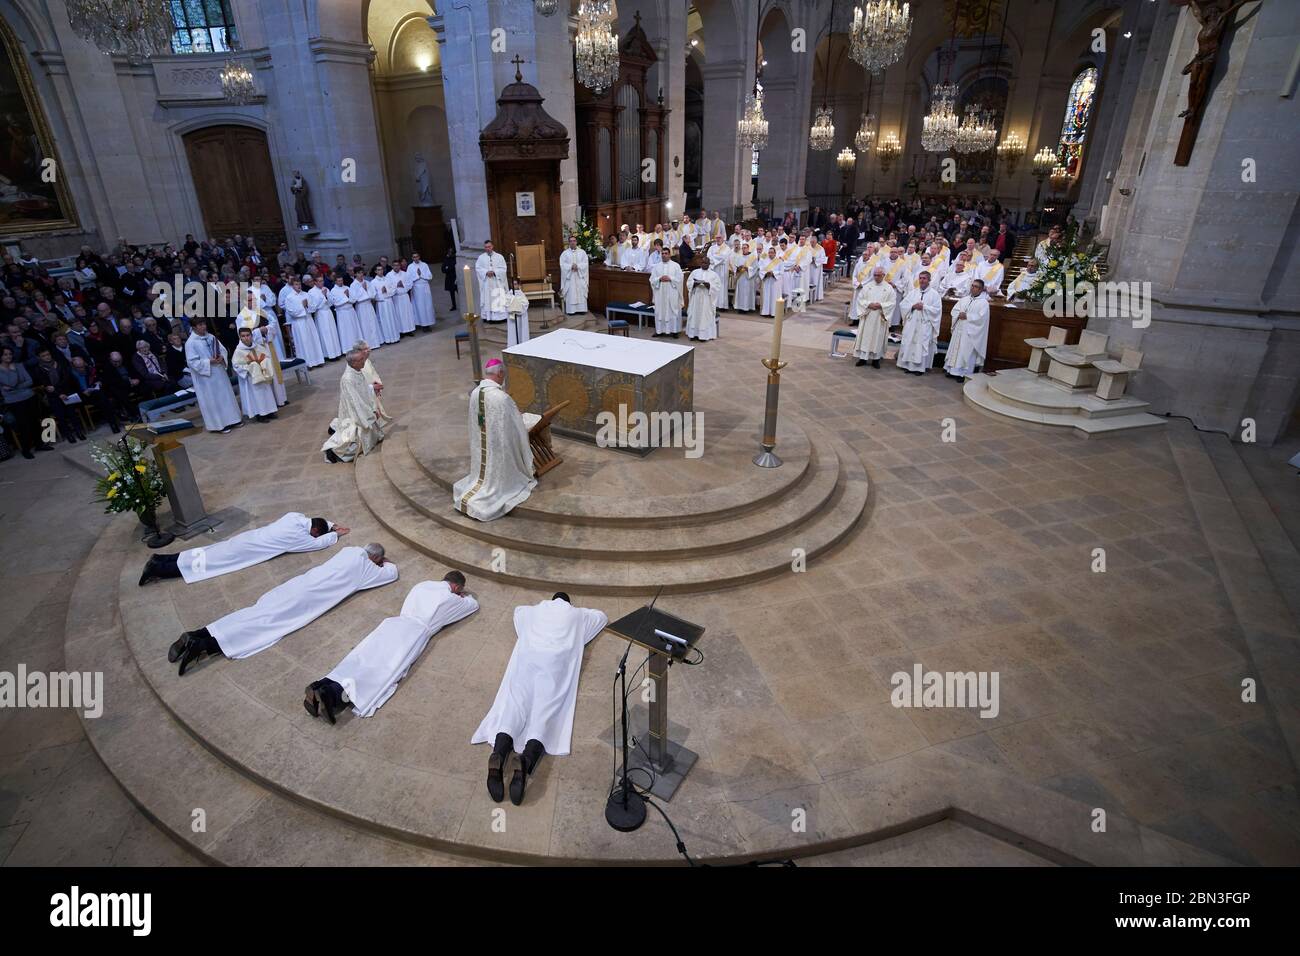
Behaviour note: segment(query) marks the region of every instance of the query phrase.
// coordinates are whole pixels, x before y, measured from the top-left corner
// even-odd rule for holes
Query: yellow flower
[[[107,480],[111,481],[115,481],[119,476],[118,472],[114,472],[109,475]]]
[[[135,468],[136,472],[140,474],[144,474],[147,470],[146,466],[142,463],[136,465]]]
[[[110,499],[116,496],[117,492],[117,488],[111,488],[107,493],[106,497]]]
[[[1049,262],[1049,266],[1054,268],[1058,266],[1058,260],[1052,258]]]

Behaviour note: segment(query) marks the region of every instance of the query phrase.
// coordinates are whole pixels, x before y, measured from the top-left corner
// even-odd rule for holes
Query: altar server
[[[509,288],[507,282],[507,265],[504,257],[496,252],[492,240],[484,242],[484,251],[476,261],[476,272],[479,288],[478,301],[483,322],[503,322],[507,320],[505,302],[509,294]]]
[[[710,269],[698,268],[691,273],[687,284],[689,292],[688,299],[686,332],[689,340],[706,341],[717,338],[718,317],[717,319],[715,287],[722,281],[716,272]]]
[[[395,310],[399,335],[406,335],[413,334],[415,330],[415,315],[411,300],[409,284],[405,265],[400,262],[390,268],[387,278],[393,290],[393,301]]]
[[[186,363],[191,375],[193,387],[206,430],[226,434],[243,420],[228,375],[229,355],[224,345],[213,335],[207,332],[207,318],[195,317],[191,319],[191,333],[185,344]]]
[[[653,295],[655,314],[655,330],[654,337],[670,336],[677,338],[680,332],[681,322],[683,279],[682,267],[670,257],[669,250],[663,249],[659,260],[650,271],[650,283]]]
[[[321,449],[329,463],[347,462],[372,451],[384,438],[384,424],[380,419],[375,390],[362,371],[367,359],[366,352],[353,347],[347,354],[347,366],[340,380],[340,393],[337,417],[330,423],[330,434]]]
[[[366,279],[364,268],[358,267],[353,270],[353,279],[348,288],[349,298],[355,311],[359,333],[358,338],[364,339],[373,348],[381,347],[383,339],[374,304],[374,294]]]
[[[886,271],[884,265],[878,265],[873,269],[872,280],[859,288],[855,294],[855,311],[861,320],[853,353],[857,358],[856,366],[861,366],[870,361],[874,368],[880,368],[880,360],[884,353],[890,317],[896,308],[897,295],[893,286],[885,280]]]
[[[263,423],[277,416],[278,405],[273,387],[275,372],[269,349],[254,343],[254,334],[252,329],[245,327],[239,329],[239,343],[232,358],[232,366],[238,379],[241,406],[244,416]]]
[[[767,247],[767,257],[762,262],[758,270],[762,299],[762,316],[773,318],[776,314],[776,302],[781,298],[784,264],[780,258],[778,245],[770,243]]]
[[[413,251],[412,260],[406,271],[406,281],[409,288],[416,327],[431,330],[436,325],[436,318],[430,283],[433,275],[430,266],[422,260],[420,253]]]
[[[358,643],[326,677],[306,686],[303,706],[313,718],[324,715],[331,725],[336,722],[335,714],[349,703],[358,717],[371,717],[390,698],[435,634],[445,627],[469,616],[479,609],[478,600],[464,592],[465,576],[454,570],[447,573],[441,582],[424,581],[415,585],[408,594],[398,616],[387,618]]]
[[[573,721],[584,647],[607,625],[608,617],[599,610],[573,607],[566,593],[559,592],[549,601],[515,608],[514,621],[517,640],[492,706],[471,739],[472,744],[492,742],[493,749],[488,761],[487,786],[491,798],[498,803],[505,797],[504,771],[518,741],[526,742],[515,763],[509,786],[511,802],[519,806],[525,794],[526,782],[546,753],[562,757],[570,752]]]
[[[343,353],[334,316],[329,304],[329,300],[323,277],[319,276],[312,280],[310,276],[304,276],[304,283],[313,282],[308,292],[308,309],[312,314],[325,359],[332,361],[340,357]]]
[[[253,605],[234,611],[195,631],[184,632],[168,649],[168,662],[179,663],[178,674],[183,676],[190,664],[205,654],[222,654],[231,659],[247,658],[274,645],[284,637],[307,625],[357,591],[390,584],[398,578],[398,567],[385,559],[383,546],[373,542],[365,547],[345,547],[327,561],[271,589]]]
[[[468,416],[470,472],[453,486],[453,504],[456,509],[480,521],[490,521],[500,518],[527,499],[536,485],[533,455],[529,440],[528,428],[540,418],[535,415],[522,416],[511,396],[502,387],[506,366],[498,359],[490,359],[485,368],[485,377],[470,394]]]
[[[583,314],[588,311],[589,268],[590,262],[586,252],[578,247],[577,236],[570,236],[568,248],[560,255],[561,293],[566,315]]]
[[[374,297],[376,314],[383,343],[390,344],[400,340],[396,307],[394,301],[395,286],[391,279],[386,275],[384,265],[375,265],[372,278],[369,285]]]
[[[290,512],[268,525],[243,532],[229,539],[171,554],[154,554],[147,560],[138,583],[143,586],[157,580],[181,578],[189,585],[250,567],[287,553],[311,552],[331,547],[350,530],[320,517],[310,519],[300,513]]]
[[[952,312],[952,326],[944,366],[946,376],[960,380],[974,374],[976,369],[983,364],[986,355],[989,319],[989,303],[981,281],[976,279],[971,282],[969,295],[962,297],[954,306]]]
[[[285,310],[292,334],[296,356],[302,358],[309,368],[318,367],[326,363],[319,335],[309,308],[310,298],[303,290],[300,280],[293,278],[290,283],[290,292],[285,301]]]
[[[933,366],[942,316],[942,297],[930,281],[930,272],[923,270],[917,275],[917,285],[908,291],[900,304],[903,326],[896,362],[898,367],[912,374],[922,374]]]
[[[529,301],[516,279],[515,286],[507,300],[506,308],[508,316],[507,329],[507,348],[529,341],[530,336],[529,319]]]
[[[741,312],[752,312],[756,307],[757,298],[759,257],[751,248],[749,243],[743,242],[739,253],[734,254],[732,265],[736,278],[734,308]]]
[[[334,315],[341,348],[346,349],[350,344],[363,337],[357,313],[352,301],[350,289],[343,272],[334,274],[334,284],[328,291],[328,301]]]
[[[707,255],[708,264],[718,281],[711,283],[715,314],[728,308],[728,292],[729,288],[731,251],[726,245],[723,236],[716,234],[708,248]]]
[[[275,347],[277,357],[282,360],[288,356],[279,322],[275,312],[278,301],[276,294],[267,286],[263,284],[260,277],[254,277],[249,292],[257,296],[258,307],[268,320],[267,334]],[[261,322],[252,324],[255,329]]]

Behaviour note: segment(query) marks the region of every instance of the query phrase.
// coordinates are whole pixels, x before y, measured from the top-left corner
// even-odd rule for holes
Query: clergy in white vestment
[[[1000,254],[996,249],[990,248],[984,259],[978,266],[975,275],[984,285],[986,295],[990,297],[999,295],[1005,272],[1003,265],[999,262]]]
[[[371,389],[374,394],[377,414],[380,425],[385,427],[394,419],[386,413],[382,398],[384,385],[371,360],[371,348],[367,341],[359,340],[350,348],[359,354],[364,361],[361,371]]]
[[[272,559],[284,553],[304,553],[332,547],[350,529],[329,523],[324,517],[308,518],[300,513],[290,512],[268,525],[243,532],[229,539],[171,554],[155,554],[148,559],[138,583],[141,587],[157,580],[180,578],[187,584],[193,584],[250,567]]]
[[[435,634],[445,627],[469,616],[479,609],[477,599],[464,592],[465,578],[460,571],[449,571],[442,581],[424,581],[415,585],[408,594],[398,615],[386,618],[365,637],[322,679],[314,682],[305,688],[304,707],[313,718],[323,715],[332,725],[345,704],[351,704],[357,717],[371,717],[390,698]]]
[[[268,336],[275,347],[277,359],[284,359],[288,356],[278,318],[275,312],[275,308],[278,303],[277,295],[267,286],[261,283],[260,277],[254,277],[249,293],[256,295],[259,308],[268,320]],[[261,323],[255,323],[254,328]]]
[[[239,328],[239,343],[232,358],[232,366],[238,379],[241,406],[244,416],[263,423],[276,416],[278,405],[273,385],[275,381],[275,371],[270,350],[255,343],[253,330],[249,328]]]
[[[396,307],[394,301],[395,285],[385,273],[384,265],[376,265],[369,285],[374,297],[377,318],[383,343],[390,344],[400,340]]]
[[[505,258],[494,250],[494,245],[489,239],[484,245],[485,250],[476,261],[476,271],[479,295],[478,301],[483,322],[503,322],[508,319],[505,304],[510,292],[507,282],[507,266]]]
[[[353,279],[348,288],[349,300],[353,305],[359,330],[358,338],[363,339],[373,348],[381,347],[383,339],[374,305],[374,295],[366,279],[364,269],[359,267],[353,270]]]
[[[317,275],[308,291],[308,309],[311,313],[320,339],[324,356],[328,360],[335,360],[343,354],[343,348],[339,338],[337,327],[332,310],[329,304],[328,291],[325,286],[323,277]],[[311,278],[305,275],[304,283]]]
[[[986,355],[989,320],[989,301],[980,280],[976,279],[971,282],[970,294],[960,299],[953,307],[950,337],[944,365],[946,375],[959,380],[973,375],[976,369],[983,364]]]
[[[782,294],[782,278],[784,265],[779,256],[779,249],[774,243],[767,246],[767,257],[763,259],[757,271],[761,289],[762,305],[761,315],[773,318],[776,314],[776,305]]]
[[[1012,299],[1019,295],[1024,296],[1038,279],[1038,268],[1039,264],[1037,259],[1030,259],[1026,269],[1021,271],[1005,291],[1006,299]]]
[[[358,339],[363,338],[357,313],[351,299],[351,292],[342,273],[335,273],[333,286],[328,289],[328,301],[334,315],[341,348],[345,349]]]
[[[264,350],[269,353],[273,370],[273,375],[271,383],[272,390],[277,406],[282,406],[288,404],[287,394],[278,352],[269,330],[276,325],[274,317],[263,313],[260,317],[261,324],[252,333],[253,345]]]
[[[606,240],[604,245],[605,257],[604,264],[609,267],[614,268],[620,268],[620,247],[616,238],[611,235]]]
[[[432,329],[436,323],[436,319],[430,282],[432,278],[432,272],[430,266],[422,260],[420,253],[413,252],[411,261],[406,270],[406,281],[410,289],[410,295],[416,328]]]
[[[718,281],[711,284],[715,312],[726,310],[729,304],[728,299],[731,251],[726,245],[722,236],[718,235],[714,237],[708,248],[707,255],[708,264]]]
[[[203,317],[196,317],[191,320],[191,333],[185,344],[186,363],[192,377],[192,384],[206,430],[224,434],[243,420],[228,376],[229,356],[223,344],[213,335],[207,332],[207,320]]]
[[[654,301],[655,319],[655,337],[671,336],[676,338],[680,332],[683,288],[683,274],[681,266],[670,258],[668,249],[663,249],[660,260],[650,271],[649,279]]]
[[[490,359],[485,368],[485,377],[470,394],[468,414],[469,448],[469,473],[453,486],[453,507],[479,521],[497,520],[526,500],[537,483],[534,473],[534,461],[527,430],[540,419],[537,415],[520,413],[514,401],[503,386],[506,366],[498,359]]]
[[[1055,255],[1054,247],[1060,243],[1062,234],[1059,226],[1054,226],[1049,229],[1047,238],[1040,241],[1035,248],[1033,257],[1038,260],[1041,265],[1049,265]]]
[[[890,326],[899,325],[899,314],[897,306],[898,301],[910,286],[910,272],[906,258],[902,255],[902,251],[897,245],[891,248],[889,258],[880,262],[879,266],[883,268],[885,281],[894,287],[895,295],[895,307],[889,318]]]
[[[885,266],[879,264],[873,269],[872,279],[855,292],[855,311],[861,318],[853,354],[858,358],[856,365],[865,365],[869,360],[875,368],[880,368],[880,359],[884,356],[889,320],[897,305],[897,295],[893,286],[885,280]]]
[[[823,300],[825,296],[825,267],[828,260],[828,256],[821,242],[814,238],[812,246],[813,256],[812,274],[811,278],[813,282],[811,300],[815,302]]]
[[[366,361],[366,353],[353,348],[347,353],[347,366],[340,380],[338,415],[330,424],[331,433],[321,448],[328,463],[351,462],[358,456],[370,453],[384,438],[384,423],[380,419],[375,390],[362,371]]]
[[[942,296],[930,282],[930,273],[923,269],[917,276],[917,284],[907,292],[900,305],[903,325],[896,363],[899,368],[914,374],[922,374],[932,367],[942,318]]]
[[[689,340],[706,341],[717,338],[718,322],[714,289],[721,280],[712,269],[697,268],[690,274],[687,285],[689,291],[688,298],[686,332]]]
[[[952,269],[945,273],[943,285],[945,290],[959,298],[968,295],[972,282],[975,278],[974,273],[967,264],[965,259],[959,257]]]
[[[588,254],[579,247],[577,237],[571,235],[568,247],[561,255],[560,264],[561,294],[566,315],[583,314],[588,311],[589,268],[590,264]]]
[[[487,787],[492,800],[500,803],[505,793],[503,772],[518,740],[525,743],[513,771],[509,787],[512,804],[519,805],[523,799],[527,781],[544,755],[563,756],[569,754],[580,673],[586,644],[600,633],[609,620],[600,610],[574,607],[566,593],[558,592],[551,600],[514,609],[514,626],[517,639],[493,704],[472,737],[471,744],[492,743],[493,750],[488,762]]]
[[[647,261],[647,252],[640,244],[639,236],[633,234],[628,245],[623,248],[620,257],[620,268],[629,271],[644,272],[648,270]]]
[[[274,645],[284,637],[306,626],[357,591],[389,584],[398,579],[398,567],[385,559],[383,546],[373,543],[363,547],[345,547],[328,560],[264,593],[254,605],[231,612],[197,631],[186,631],[168,648],[168,662],[179,663],[178,673],[182,677],[190,664],[205,654],[221,654],[231,659],[247,658]]]
[[[741,250],[733,257],[732,268],[736,276],[734,309],[741,312],[751,312],[756,308],[757,298],[759,257],[757,253],[751,250],[749,243],[742,243]]]
[[[529,300],[516,280],[515,287],[507,299],[506,309],[508,317],[507,326],[507,348],[529,341],[530,337],[529,322]]]
[[[398,330],[400,335],[414,334],[415,328],[415,315],[410,293],[410,287],[405,266],[400,262],[390,269],[387,277],[394,291],[393,300],[396,313]]]
[[[290,282],[291,290],[285,301],[285,313],[291,329],[296,356],[303,359],[309,368],[320,366],[326,363],[319,335],[309,307],[310,300],[308,294],[303,291],[300,280],[295,278]]]

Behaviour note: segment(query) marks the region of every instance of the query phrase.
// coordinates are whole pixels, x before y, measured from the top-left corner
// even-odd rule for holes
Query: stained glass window
[[[179,54],[225,52],[235,48],[237,37],[229,0],[169,0],[175,29],[172,41],[173,52]]]
[[[1095,67],[1088,67],[1077,75],[1070,89],[1061,134],[1059,148],[1060,161],[1069,171],[1071,176],[1077,176],[1097,88],[1098,72]]]

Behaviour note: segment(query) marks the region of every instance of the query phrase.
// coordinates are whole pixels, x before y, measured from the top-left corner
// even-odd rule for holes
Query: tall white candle
[[[782,327],[785,311],[785,299],[782,297],[777,299],[771,351],[771,358],[774,363],[779,361],[780,354]]]
[[[466,302],[467,307],[466,312],[471,313],[475,312],[472,275],[470,267],[466,264],[463,268]]]

